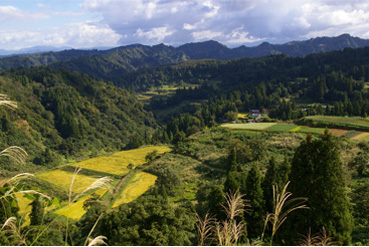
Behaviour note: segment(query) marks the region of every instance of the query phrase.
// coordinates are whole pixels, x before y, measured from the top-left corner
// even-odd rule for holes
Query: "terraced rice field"
[[[150,187],[154,185],[157,178],[157,177],[151,174],[143,172],[138,172],[129,183],[123,190],[120,195],[116,199],[112,207],[114,208],[117,207],[122,204],[128,203],[136,199],[147,191]]]
[[[310,120],[327,123],[338,124],[355,127],[361,127],[368,128],[369,130],[369,120],[367,119],[363,119],[359,117],[347,117],[329,116],[310,116],[305,118]]]
[[[88,199],[92,197],[93,196],[86,196],[75,202],[69,205],[63,207],[53,212],[53,213],[67,217],[71,219],[77,220],[81,218],[86,212],[83,207],[84,202]]]
[[[235,123],[237,124],[222,124],[221,127],[236,130],[264,130],[268,128],[277,124],[278,123],[253,123],[239,124]]]
[[[16,198],[18,201],[19,212],[17,213],[22,216],[23,214],[23,225],[29,225],[30,223],[29,213],[31,212],[32,207],[30,204],[32,201],[27,198],[24,197],[23,194],[16,194]]]
[[[147,154],[157,149],[158,154],[162,154],[166,152],[170,152],[172,150],[166,146],[150,146],[143,148],[125,151],[118,152],[110,156],[101,157],[95,158],[80,162],[72,164],[71,166],[79,167],[96,171],[117,175],[124,175],[129,172],[128,165],[132,164],[136,167],[141,165],[146,162],[145,158]]]
[[[92,198],[92,196],[85,196],[77,201],[77,202],[72,203],[71,205],[67,205],[53,212],[55,214],[61,215],[75,220],[79,220],[86,212],[83,207],[84,202],[90,198]],[[104,195],[108,190],[106,188],[102,188],[94,192],[96,194],[100,196],[100,197]]]
[[[69,191],[70,185],[72,181],[73,175],[73,173],[68,172],[60,170],[52,170],[54,171],[45,172],[37,174],[36,176],[41,179],[55,185],[65,189],[67,191]],[[88,176],[77,174],[75,180],[73,184],[72,191],[76,193],[80,193],[98,179],[94,178]]]

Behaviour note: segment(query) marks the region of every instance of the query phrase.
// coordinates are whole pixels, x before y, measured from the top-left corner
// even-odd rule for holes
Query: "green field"
[[[156,150],[160,154],[171,151],[170,147],[164,146],[150,146],[146,147],[132,150],[118,152],[110,156],[99,157],[76,163],[70,165],[70,166],[79,167],[96,171],[118,175],[124,175],[129,172],[128,165],[131,164],[135,167],[142,165],[146,162],[145,158],[147,154]]]
[[[140,172],[136,174],[133,178],[116,199],[112,207],[114,208],[117,207],[122,204],[131,202],[132,201],[136,199],[147,191],[150,187],[154,185],[157,178],[157,177],[151,174],[143,172]]]
[[[292,124],[276,124],[264,130],[273,131],[282,132],[286,131],[290,131],[294,129],[299,126]]]

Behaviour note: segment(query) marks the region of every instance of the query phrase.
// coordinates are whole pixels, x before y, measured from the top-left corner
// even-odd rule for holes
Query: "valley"
[[[245,48],[228,48],[216,42],[193,43],[176,48],[161,44],[153,46],[135,45],[103,51],[68,51],[1,58],[0,91],[8,96],[6,100],[17,102],[15,107],[4,106],[0,112],[0,148],[17,146],[23,148],[28,153],[27,160],[21,162],[5,152],[0,155],[0,164],[3,181],[1,192],[4,209],[0,219],[4,222],[13,215],[21,233],[30,231],[23,243],[30,245],[84,245],[89,237],[105,236],[108,245],[198,245],[201,241],[197,227],[208,216],[214,224],[204,245],[221,245],[213,230],[229,219],[222,207],[231,194],[239,193],[241,200],[240,216],[233,219],[241,228],[237,244],[294,245],[297,238],[310,229],[312,234],[321,234],[324,228],[335,245],[368,245],[369,217],[366,209],[369,196],[369,87],[369,47],[343,49],[343,43],[354,45],[362,42],[349,36],[345,35],[336,38],[311,40],[304,43],[290,43],[290,47],[305,47],[303,52],[281,54],[285,46],[274,47],[262,43],[266,56],[255,56],[261,52],[256,50],[247,58]],[[288,202],[282,210],[290,213],[277,232],[272,229],[276,202],[272,191],[296,198],[298,210],[289,211]],[[1,243],[12,245],[20,239],[4,231],[0,237]],[[19,181],[10,179],[21,173],[32,174]],[[324,41],[326,52],[318,53],[317,45]]]

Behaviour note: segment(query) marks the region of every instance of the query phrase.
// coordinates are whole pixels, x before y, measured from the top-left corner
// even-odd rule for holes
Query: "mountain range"
[[[169,46],[162,44],[151,46],[137,44],[118,47],[106,50],[100,50],[96,49],[88,50],[79,50],[73,49],[54,52],[48,52],[4,57],[0,59],[0,70],[6,70],[19,67],[27,67],[47,65],[52,68],[64,68],[73,71],[82,72],[104,80],[112,81],[129,72],[136,71],[137,69],[200,59],[230,60],[240,58],[250,58],[281,54],[296,57],[306,56],[310,54],[330,51],[335,50],[341,50],[345,48],[356,48],[369,46],[369,40],[353,37],[348,34],[343,34],[336,37],[324,37],[314,38],[303,41],[294,41],[283,44],[271,44],[266,42],[254,47],[241,46],[236,48],[229,48],[222,44],[213,40],[202,42],[185,44],[178,47]]]

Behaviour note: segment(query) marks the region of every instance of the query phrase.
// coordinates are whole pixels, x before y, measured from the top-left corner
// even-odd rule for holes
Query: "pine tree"
[[[307,197],[310,210],[305,210],[293,215],[291,221],[293,224],[289,230],[289,235],[298,233],[303,234],[311,228],[311,232],[317,232],[324,227],[327,231],[328,235],[334,237],[339,245],[349,245],[351,240],[351,233],[353,229],[353,219],[351,213],[351,207],[347,196],[342,166],[337,145],[330,134],[326,131],[325,135],[322,136],[321,139],[315,140],[308,139],[302,143],[295,153],[292,164],[292,168],[290,177],[291,183],[291,191],[295,197]]]
[[[263,191],[261,187],[261,175],[258,168],[254,165],[250,171],[247,176],[246,183],[246,199],[250,201],[251,207],[251,211],[246,214],[245,217],[247,224],[247,230],[249,238],[254,238],[259,237],[263,230],[265,213],[265,203],[263,195]]]

